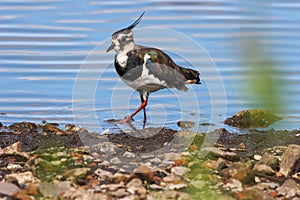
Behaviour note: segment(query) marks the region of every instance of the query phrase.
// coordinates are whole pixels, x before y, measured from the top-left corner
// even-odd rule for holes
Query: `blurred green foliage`
[[[259,42],[259,38],[254,39],[252,38],[243,43],[242,49],[244,62],[247,68],[245,77],[249,77],[246,81],[246,85],[247,87],[245,91],[255,98],[254,100],[259,104],[259,106],[275,113],[278,113],[282,111],[283,104],[283,100],[284,91],[282,91],[282,84],[284,84],[284,81],[278,78],[279,73],[277,69],[276,63],[272,55],[266,51],[265,47]]]

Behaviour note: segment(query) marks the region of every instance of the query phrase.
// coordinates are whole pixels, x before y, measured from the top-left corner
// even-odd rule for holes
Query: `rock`
[[[171,183],[167,184],[166,189],[173,190],[177,190],[182,189],[187,187],[187,184],[183,182],[179,183]]]
[[[236,179],[232,179],[222,187],[226,188],[225,189],[235,192],[243,191],[242,183],[238,180]]]
[[[128,158],[135,158],[136,157],[134,153],[126,151],[123,155],[123,157]]]
[[[15,173],[11,174],[7,174],[5,177],[6,180],[9,179],[15,178],[20,186],[22,187],[26,187],[26,185],[30,185],[28,184],[39,181],[35,178],[33,174],[31,173],[33,172],[27,171],[27,172]]]
[[[0,149],[0,157],[11,156],[11,155],[18,156],[19,156],[25,159],[26,160],[28,160],[30,158],[30,154],[26,152],[22,152],[21,143],[19,142],[17,142],[13,144],[2,149]]]
[[[115,155],[116,153],[116,148],[117,148],[113,143],[109,142],[105,142],[100,144],[101,146],[99,148],[100,152],[111,155]]]
[[[99,200],[99,199],[103,200],[107,200],[111,199],[106,194],[100,193],[94,193],[84,189],[84,188],[77,186],[74,186],[67,188],[65,191],[61,192],[58,199],[70,199],[87,200]]]
[[[118,172],[116,172],[113,176],[115,181],[118,182],[126,182],[128,180],[129,176],[129,175]]]
[[[161,163],[161,160],[158,158],[154,158],[149,161],[151,164],[157,165]]]
[[[293,167],[296,167],[296,163],[300,163],[300,146],[292,144],[288,146],[288,147],[284,152],[282,156],[282,158],[280,164],[280,170],[279,172],[286,177],[290,175],[290,173],[292,173],[294,169]]]
[[[179,176],[183,176],[185,174],[190,171],[190,169],[186,167],[176,166],[178,167],[174,167],[171,169],[171,173],[173,173]]]
[[[132,175],[133,177],[137,177],[148,182],[149,183],[151,183],[152,182],[154,178],[154,174],[152,169],[145,165],[141,165],[139,166],[133,170],[133,174]]]
[[[62,175],[68,179],[72,179],[73,181],[73,179],[81,177],[87,174],[90,170],[90,168],[83,167],[81,168],[75,168],[67,171]]]
[[[110,159],[110,163],[115,164],[119,164],[123,162],[117,157],[113,157],[115,158]]]
[[[164,177],[163,180],[165,182],[173,183],[176,182],[174,183],[179,182],[181,181],[181,178],[177,175],[173,173],[170,173],[170,174]]]
[[[224,151],[219,149],[215,147],[206,147],[201,149],[202,153],[202,154],[207,152],[208,154],[208,156],[212,156],[214,158],[218,158],[220,157],[230,161],[239,161],[240,159],[241,158],[237,155],[238,154],[234,152]]]
[[[94,170],[96,171],[94,172],[99,178],[104,179],[108,178],[112,179],[114,176],[112,173],[112,172],[104,170],[100,168],[96,169],[98,170]]]
[[[207,183],[205,181],[201,180],[193,180],[190,182],[190,186],[199,190],[203,188]]]
[[[223,181],[227,182],[226,181],[231,178],[241,181],[244,184],[250,185],[255,182],[255,175],[253,171],[247,166],[243,163],[238,162],[233,164],[227,168],[222,169],[219,174],[222,176]]]
[[[195,122],[191,121],[178,121],[177,124],[180,128],[185,128],[183,129],[187,128],[191,128],[195,126]]]
[[[75,125],[71,124],[66,124],[65,127],[65,131],[69,133],[70,131],[71,133],[73,128],[74,130]]]
[[[169,200],[173,199],[180,200],[189,200],[193,198],[188,194],[183,192],[172,190],[167,190],[165,191],[154,191],[150,192],[147,196],[147,200]]]
[[[268,126],[281,119],[282,118],[275,115],[271,112],[263,109],[253,109],[251,110],[246,110],[239,112],[232,117],[225,120],[224,123],[228,125],[240,128],[263,128]]]
[[[156,184],[150,184],[149,187],[150,190],[162,190],[165,188],[161,186]]]
[[[279,159],[275,156],[274,155],[269,153],[265,153],[265,155],[264,153],[261,159],[260,164],[264,164],[271,167],[274,170],[278,171],[279,169]]]
[[[22,166],[18,164],[15,164],[9,163],[6,168],[9,170],[11,170],[15,171],[19,169],[22,169]]]
[[[48,134],[52,134],[61,135],[65,134],[65,132],[57,127],[58,125],[59,124],[48,123],[46,124],[45,124],[43,128],[43,132],[47,133]]]
[[[261,157],[263,156],[255,154],[253,158],[255,158],[253,159],[259,161],[263,158]]]
[[[276,172],[269,166],[264,164],[256,164],[253,169],[254,172],[257,173],[262,174],[260,173],[268,175],[272,175]]]
[[[300,182],[300,172],[296,172],[298,173],[295,173],[292,177],[299,180]]]
[[[163,156],[164,159],[168,161],[173,161],[179,158],[180,156],[180,154],[178,153],[171,152],[169,153],[165,153]]]
[[[133,179],[129,182],[127,183],[126,187],[128,192],[132,194],[138,194],[144,197],[146,196],[146,192],[147,192],[145,188],[142,184],[142,181],[140,179],[136,178]]]
[[[42,196],[55,199],[59,194],[63,190],[56,185],[52,183],[47,182],[43,182],[39,184],[39,190],[42,195]]]
[[[252,188],[246,188],[245,190],[238,192],[237,193],[237,198],[235,199],[242,200],[273,200],[275,199],[271,197],[267,194],[260,190],[256,188],[250,187]]]
[[[124,182],[119,182],[121,183],[106,184],[104,184],[100,185],[101,190],[108,191],[115,191],[119,189],[119,188],[123,188],[124,186]]]
[[[16,193],[20,191],[19,187],[18,187],[15,185],[11,183],[1,182],[0,183],[0,196],[3,195],[9,196],[13,196]]]
[[[36,131],[38,127],[37,126],[36,124],[28,122],[21,122],[19,123],[15,123],[9,126],[9,129],[13,130],[15,132],[19,132],[25,134],[26,134],[32,131]]]
[[[125,188],[119,188],[119,189],[111,193],[111,194],[117,198],[118,199],[123,197],[129,194],[126,190]]]
[[[278,192],[278,194],[287,198],[291,198],[297,196],[295,195],[299,195],[300,197],[300,188],[297,184],[293,179],[289,179],[285,181],[280,187],[276,189]]]

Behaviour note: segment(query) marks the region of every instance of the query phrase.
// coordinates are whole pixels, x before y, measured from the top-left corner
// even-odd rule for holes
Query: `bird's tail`
[[[189,84],[201,84],[199,75],[201,74],[198,71],[191,69],[181,67],[181,70],[180,68],[182,75],[186,78],[186,82],[184,83]]]

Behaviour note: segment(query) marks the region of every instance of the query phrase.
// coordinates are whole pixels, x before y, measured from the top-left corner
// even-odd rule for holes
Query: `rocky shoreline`
[[[0,138],[0,200],[15,199],[119,199],[127,200],[136,199],[278,199],[285,199],[300,200],[300,131],[278,131],[270,130],[266,131],[250,130],[248,134],[229,133],[226,129],[218,129],[211,133],[196,134],[186,131],[177,131],[165,128],[151,128],[140,130],[139,134],[144,134],[144,137],[135,137],[134,132],[99,135],[73,125],[67,125],[64,130],[58,128],[57,124],[50,123],[41,125],[28,122],[23,122],[1,127]],[[215,146],[207,147],[201,147],[206,135],[217,133],[219,138]],[[193,142],[186,148],[184,142],[193,134]],[[157,133],[152,137],[151,132]]]

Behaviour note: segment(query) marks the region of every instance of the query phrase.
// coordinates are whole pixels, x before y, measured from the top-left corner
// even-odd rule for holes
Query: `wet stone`
[[[189,121],[178,121],[177,124],[180,128],[185,128],[183,129],[187,128],[191,128],[195,126],[195,122]]]
[[[263,128],[268,126],[281,119],[281,118],[275,115],[271,112],[263,109],[253,109],[251,110],[244,110],[238,113],[231,117],[226,119],[224,123],[228,125],[240,128]]]

